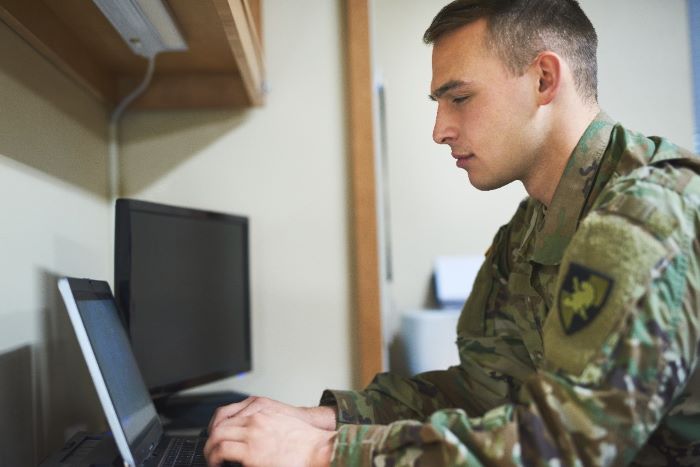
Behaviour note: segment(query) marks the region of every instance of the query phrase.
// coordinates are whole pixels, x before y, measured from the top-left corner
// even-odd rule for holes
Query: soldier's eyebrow
[[[452,90],[464,88],[469,88],[474,84],[471,82],[460,80],[450,80],[436,89],[428,96],[430,100],[435,101],[442,96],[447,92]]]

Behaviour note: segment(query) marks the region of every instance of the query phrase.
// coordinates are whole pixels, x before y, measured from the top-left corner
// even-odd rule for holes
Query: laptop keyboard
[[[206,440],[202,438],[172,438],[166,452],[158,467],[173,467],[196,466],[206,466],[206,461],[203,452],[203,448]]]

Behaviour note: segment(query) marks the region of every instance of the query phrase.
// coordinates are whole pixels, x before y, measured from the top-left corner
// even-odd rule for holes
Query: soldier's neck
[[[547,207],[549,207],[562,177],[565,168],[575,148],[588,127],[601,110],[596,104],[565,112],[553,119],[538,155],[537,163],[527,178],[522,181],[530,197],[538,200]]]

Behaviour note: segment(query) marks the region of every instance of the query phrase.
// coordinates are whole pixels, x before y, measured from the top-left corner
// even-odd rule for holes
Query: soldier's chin
[[[482,177],[479,177],[471,172],[468,172],[468,177],[471,185],[478,190],[483,191],[489,191],[497,189],[502,187],[510,183],[511,181],[490,180]]]

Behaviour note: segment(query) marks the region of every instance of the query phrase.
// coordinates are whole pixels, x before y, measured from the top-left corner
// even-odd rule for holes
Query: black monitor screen
[[[115,249],[115,285],[117,301],[130,337],[135,355],[147,386],[154,396],[170,394],[178,390],[248,371],[251,367],[248,255],[248,221],[243,217],[122,199],[117,201]]]

